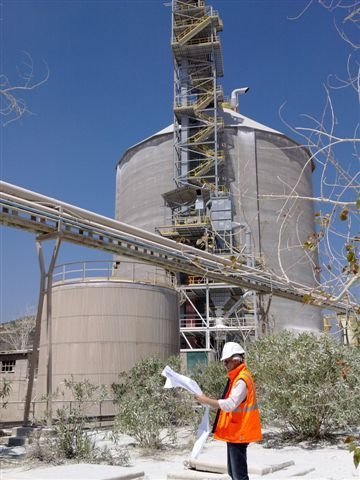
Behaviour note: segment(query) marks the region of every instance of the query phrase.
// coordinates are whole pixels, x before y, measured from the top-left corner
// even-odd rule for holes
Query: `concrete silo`
[[[230,236],[233,246],[240,251],[248,248],[253,261],[279,276],[287,275],[290,280],[310,286],[315,285],[315,274],[316,258],[309,258],[301,246],[314,230],[314,217],[311,201],[295,202],[291,200],[284,211],[279,215],[286,199],[277,197],[287,194],[292,186],[296,186],[297,196],[312,197],[312,165],[306,150],[282,134],[229,109],[223,109],[220,114],[224,120],[223,145],[225,156],[221,174],[229,186],[229,196],[232,206],[232,231]],[[116,203],[117,219],[151,231],[162,231],[169,227],[160,227],[170,224],[172,213],[164,201],[164,196],[175,188],[173,177],[173,126],[165,129],[126,151],[117,166]],[[321,327],[321,317],[318,309],[280,299],[273,298],[269,313],[269,322],[275,331],[284,329],[320,331]],[[230,297],[217,309],[215,293],[210,300],[211,317],[223,317],[236,301]],[[151,267],[144,265],[144,271],[151,272]],[[251,244],[246,246],[248,232]],[[189,314],[190,307],[182,316]],[[222,298],[228,295],[221,291]]]

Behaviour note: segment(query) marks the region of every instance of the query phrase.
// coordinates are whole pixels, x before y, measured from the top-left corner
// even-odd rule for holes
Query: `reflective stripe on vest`
[[[244,408],[238,407],[237,409],[233,410],[233,414],[234,412],[236,413],[247,412],[251,411],[258,410],[258,406],[256,402],[253,406],[243,407]]]

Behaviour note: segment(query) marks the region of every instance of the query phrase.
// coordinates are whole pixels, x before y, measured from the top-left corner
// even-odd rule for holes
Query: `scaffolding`
[[[177,189],[163,193],[165,205],[172,210],[172,225],[158,226],[156,230],[162,236],[193,247],[230,258],[240,254],[234,250],[232,230],[232,203],[226,178],[223,172],[225,157],[223,142],[224,121],[221,114],[221,106],[224,100],[223,90],[218,81],[224,74],[221,43],[219,37],[223,24],[218,12],[201,0],[172,0],[172,34],[171,43],[174,65],[174,178]],[[218,351],[224,341],[235,340],[245,342],[257,335],[256,297],[254,292],[222,283],[215,283],[206,277],[193,277],[181,273],[179,281],[182,301],[180,307],[180,341],[182,350],[195,350]]]
[[[221,149],[221,135],[224,125],[223,121],[219,114],[219,104],[223,99],[223,92],[218,83],[218,78],[223,77],[223,68],[221,44],[218,35],[222,28],[222,22],[217,12],[210,6],[206,6],[204,1],[195,1],[173,0],[172,19],[172,46],[174,62],[174,130],[175,164],[175,182],[180,188],[186,185],[207,190],[216,196],[221,188],[219,169],[220,165],[224,160],[224,153]]]

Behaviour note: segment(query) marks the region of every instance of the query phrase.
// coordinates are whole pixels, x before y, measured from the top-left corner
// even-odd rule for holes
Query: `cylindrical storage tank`
[[[121,158],[118,163],[116,171],[116,193],[115,216],[117,220],[154,232],[155,228],[169,221],[169,209],[164,206],[164,201],[161,194],[176,188],[174,180],[174,144],[172,127],[168,127],[149,138],[128,149]]]
[[[311,200],[305,200],[312,197],[312,164],[306,151],[284,135],[274,132],[243,127],[228,127],[225,132],[225,141],[228,161],[227,166],[233,204],[234,222],[238,227],[238,237],[244,239],[247,229],[251,232],[252,247],[257,263],[280,277],[308,286],[315,286],[317,281],[317,256],[302,247],[308,238],[315,230],[313,206]],[[273,297],[269,317],[269,328],[278,331],[286,328],[298,331],[320,331],[322,323],[319,309]],[[240,243],[235,234],[235,243]]]
[[[171,128],[166,128],[148,139],[128,149],[121,158],[116,168],[116,186],[115,219],[154,233],[156,227],[171,224],[171,210],[165,206],[165,202],[161,194],[176,188],[174,177],[173,133]],[[131,272],[128,264],[120,262],[114,274],[126,278]],[[152,278],[154,271],[154,267],[145,264],[142,271],[144,281]],[[138,278],[141,272],[138,267]]]
[[[85,279],[77,281],[55,283],[52,292],[52,391],[64,390],[64,379],[89,380],[92,384],[109,386],[118,380],[119,373],[129,369],[142,359],[151,356],[159,356],[164,359],[179,352],[178,312],[178,300],[176,291],[171,286],[146,284],[141,282],[131,282],[109,277],[109,279]],[[39,366],[36,394],[38,400],[47,393],[47,361],[49,349],[46,320],[44,311],[41,334]]]
[[[308,199],[312,197],[312,174],[313,166],[306,149],[280,133],[261,125],[253,125],[253,121],[244,122],[241,115],[229,111],[224,114],[226,125],[224,139],[227,162],[225,167],[230,186],[233,207],[234,223],[237,227],[234,244],[244,241],[246,231],[250,230],[253,253],[258,264],[279,277],[308,286],[316,286],[318,278],[318,270],[317,255],[303,248],[304,243],[315,230],[313,203]],[[320,309],[273,297],[269,315],[270,329],[277,331],[284,329],[320,331],[322,326]]]
[[[301,248],[308,236],[314,232],[314,214],[311,201],[290,199],[285,206],[285,195],[312,197],[312,165],[306,150],[282,134],[226,108],[223,113],[225,126],[223,141],[226,154],[223,172],[229,186],[233,208],[234,242],[244,244],[246,233],[250,232],[253,255],[270,272],[308,286],[316,286],[317,258]],[[171,210],[165,206],[161,194],[174,189],[174,151],[173,128],[169,127],[126,151],[117,166],[116,187],[116,219],[154,232],[155,228],[164,225],[171,225]],[[270,329],[277,331],[284,329],[320,331],[322,327],[320,309],[280,299],[273,298],[270,307]],[[144,265],[144,272],[152,268]]]

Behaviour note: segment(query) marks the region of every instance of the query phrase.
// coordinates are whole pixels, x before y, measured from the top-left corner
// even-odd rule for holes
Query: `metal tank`
[[[233,215],[233,242],[239,246],[245,245],[246,237],[251,238],[249,247],[258,264],[263,264],[268,270],[302,284],[311,286],[316,284],[316,256],[305,253],[302,245],[310,234],[314,232],[314,214],[311,202],[306,200],[298,201],[290,200],[282,211],[285,199],[276,197],[287,195],[295,185],[296,196],[312,197],[312,166],[307,151],[281,133],[248,118],[230,109],[224,109],[222,113],[225,124],[223,137],[226,159],[223,172],[230,187]],[[171,223],[171,210],[164,205],[162,194],[174,189],[174,151],[173,128],[170,126],[126,151],[117,165],[116,180],[116,219],[154,232],[157,227]],[[319,309],[275,298],[271,302],[269,318],[271,330],[278,331],[286,328],[297,331],[320,331],[322,323]],[[151,272],[151,267],[144,266],[144,276]]]
[[[118,380],[119,373],[129,369],[142,359],[151,356],[159,356],[164,359],[178,352],[179,346],[178,321],[178,298],[170,277],[158,271],[150,284],[138,279],[137,273],[141,271],[142,266],[132,262],[131,266],[132,276],[126,280],[112,276],[112,261],[106,268],[96,262],[84,264],[70,264],[56,268],[52,293],[52,338],[50,352],[52,359],[52,392],[64,390],[64,380],[73,376],[75,380],[87,379],[95,385],[110,385]],[[39,365],[36,393],[37,400],[48,393],[47,381],[48,377],[47,363],[49,348],[46,322],[45,317],[42,322]],[[56,399],[61,400],[61,396],[54,399],[56,407]]]
[[[118,163],[116,170],[116,184],[115,219],[151,232],[155,232],[155,227],[169,222],[171,218],[171,210],[165,206],[161,194],[174,188],[173,135],[171,126],[127,150]],[[132,273],[128,263],[121,262],[121,257],[116,258],[114,274],[126,278]],[[153,277],[155,269],[150,266],[144,266],[144,269],[138,268],[137,277],[147,281]]]
[[[313,204],[308,200],[299,200],[294,197],[312,198],[312,174],[313,166],[306,149],[284,135],[230,110],[224,111],[225,129],[224,139],[227,161],[225,168],[230,187],[232,201],[234,228],[233,232],[235,244],[244,244],[246,232],[250,232],[252,249],[257,263],[273,273],[304,285],[315,286],[318,279],[316,254],[304,250],[303,244],[315,230]],[[272,298],[269,318],[271,323],[270,327],[276,331],[287,329],[298,331],[321,331],[322,321],[319,309],[276,298]]]

